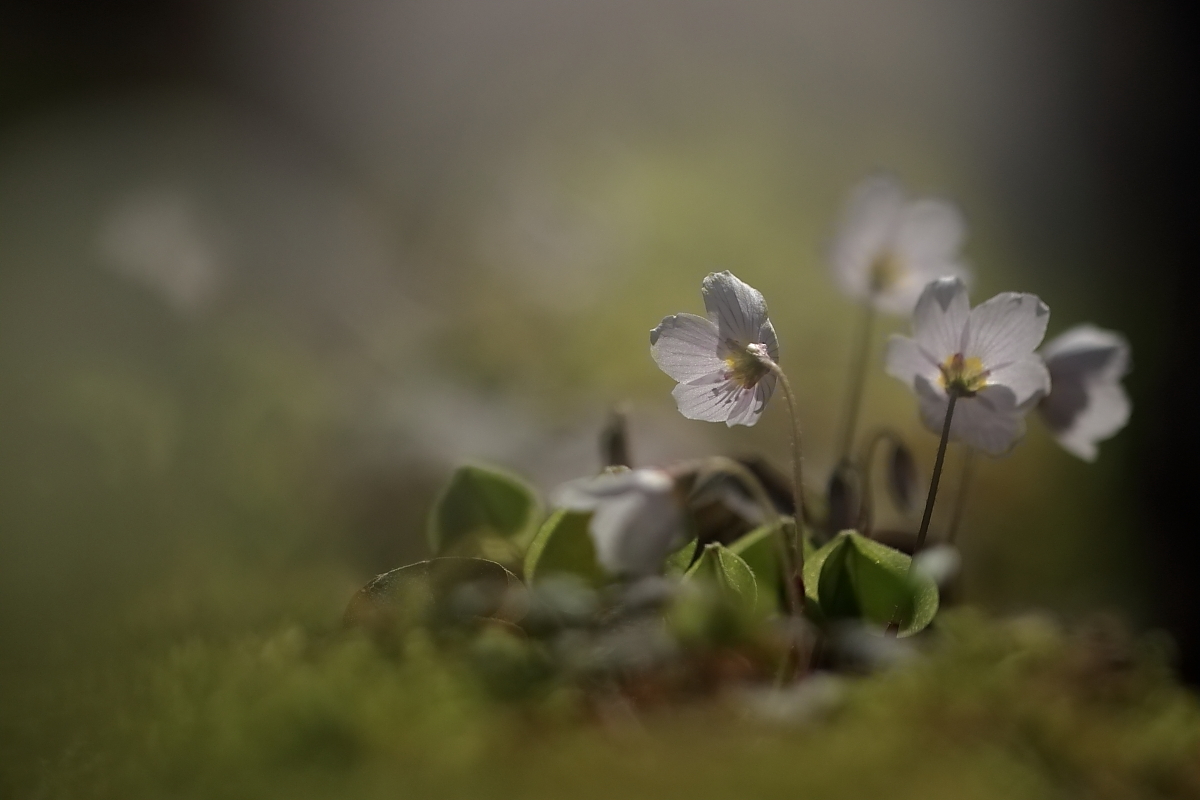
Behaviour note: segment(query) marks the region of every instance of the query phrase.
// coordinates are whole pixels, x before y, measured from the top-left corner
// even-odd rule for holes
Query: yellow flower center
[[[956,392],[961,396],[971,397],[987,385],[987,379],[990,373],[984,368],[981,360],[976,357],[965,357],[960,353],[956,353],[945,360],[940,366],[940,376],[939,381],[943,389]]]
[[[770,371],[770,367],[763,363],[762,358],[767,356],[765,346],[753,344],[745,348],[732,340],[727,340],[728,355],[723,359],[728,368],[726,378],[735,382],[744,388],[752,388]]]
[[[889,291],[902,279],[905,271],[904,265],[900,258],[891,250],[887,249],[880,252],[871,263],[869,271],[870,286],[872,293],[881,293]]]

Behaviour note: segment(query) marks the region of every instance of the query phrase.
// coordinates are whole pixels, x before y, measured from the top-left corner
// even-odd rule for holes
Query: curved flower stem
[[[798,616],[803,610],[803,597],[797,592],[793,576],[798,573],[793,563],[793,550],[787,538],[783,519],[774,503],[757,477],[745,466],[733,459],[722,456],[711,456],[699,462],[714,472],[721,472],[736,478],[752,495],[756,504],[762,508],[768,522],[778,533],[776,538],[784,577],[784,589],[790,616]]]
[[[847,460],[853,446],[864,390],[871,349],[871,337],[875,314],[874,304],[869,300],[866,304],[859,330],[854,357],[852,363],[847,395],[848,399],[847,414],[843,424],[839,455],[839,461]]]
[[[771,371],[780,381],[787,403],[792,424],[792,465],[793,491],[797,531],[799,535],[800,524],[809,522],[808,510],[804,498],[804,491],[802,471],[802,455],[801,434],[793,390],[785,374],[778,364],[768,359],[766,363]],[[796,547],[799,554],[799,568],[803,569],[803,556],[802,547]]]
[[[964,458],[960,480],[957,490],[953,512],[947,536],[947,544],[954,544],[962,517],[965,510],[967,496],[973,476],[975,463],[975,449],[968,447]]]
[[[959,395],[958,391],[950,389],[948,393],[949,400],[938,449],[926,503],[921,524],[914,548],[914,555],[922,549],[926,538],[933,510],[948,443],[954,409]]]

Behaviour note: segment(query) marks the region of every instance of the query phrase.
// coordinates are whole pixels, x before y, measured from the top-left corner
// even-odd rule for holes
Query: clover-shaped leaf
[[[665,573],[669,576],[682,577],[693,563],[698,543],[696,539],[692,538],[680,548],[667,557],[664,567]]]
[[[597,560],[594,544],[588,528],[593,513],[561,509],[554,512],[539,529],[527,551],[524,564],[525,579],[529,582],[556,574],[576,575],[590,585],[598,586],[607,580],[607,575]]]
[[[484,551],[488,542],[502,540],[510,551],[522,552],[528,544],[540,516],[540,504],[532,488],[514,475],[494,468],[480,465],[465,465],[456,470],[449,483],[436,500],[429,519],[427,535],[434,554],[471,552],[472,547]]]
[[[763,600],[770,593],[776,593],[781,585],[782,575],[780,560],[779,530],[782,523],[773,523],[760,526],[730,544],[728,549],[745,562],[753,574]]]
[[[756,608],[758,601],[758,590],[754,574],[744,560],[728,548],[718,543],[711,543],[706,546],[700,557],[684,576],[684,581],[693,581],[715,586],[719,595],[731,600],[748,609]]]
[[[841,619],[860,619],[883,626],[898,624],[900,635],[910,635],[923,629],[933,620],[938,608],[938,591],[933,581],[919,572],[910,572],[911,558],[903,553],[867,538],[853,531],[844,531],[806,559],[804,575],[807,600],[819,621],[835,621]]]

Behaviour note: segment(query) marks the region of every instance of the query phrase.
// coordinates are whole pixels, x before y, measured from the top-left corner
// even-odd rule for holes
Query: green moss
[[[295,627],[225,641],[195,640],[118,664],[73,671],[71,681],[43,675],[39,699],[5,722],[7,796],[49,798],[226,797],[303,799],[320,797],[725,798],[731,797],[918,798],[1192,797],[1200,793],[1200,711],[1194,698],[1173,682],[1152,642],[1133,642],[1103,628],[1070,635],[1041,620],[992,621],[963,611],[943,618],[937,642],[927,655],[884,674],[852,681],[838,712],[823,721],[788,727],[754,718],[735,690],[681,707],[633,708],[615,699],[589,702],[568,688],[552,686],[519,704],[492,701],[469,661],[436,649],[421,633],[408,636],[399,655],[386,655],[358,635],[314,637]],[[23,756],[41,766],[23,771],[10,760],[20,735],[52,721],[64,727],[25,739]]]

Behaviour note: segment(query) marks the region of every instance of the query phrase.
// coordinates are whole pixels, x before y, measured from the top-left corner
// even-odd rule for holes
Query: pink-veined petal
[[[743,390],[741,386],[727,379],[724,371],[719,371],[690,382],[677,384],[672,393],[677,402],[678,409],[685,418],[714,422],[726,422]]]

